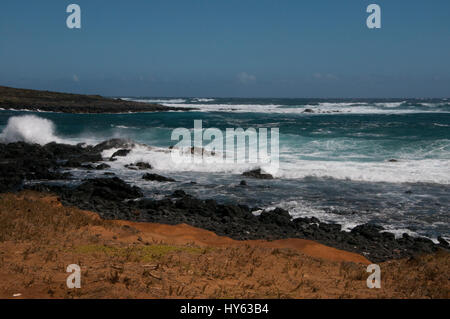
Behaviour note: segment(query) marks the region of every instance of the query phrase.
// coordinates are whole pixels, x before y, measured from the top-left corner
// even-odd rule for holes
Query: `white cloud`
[[[245,72],[242,72],[237,75],[237,77],[238,81],[243,84],[248,84],[253,82],[256,81],[256,77],[253,75],[249,74]]]

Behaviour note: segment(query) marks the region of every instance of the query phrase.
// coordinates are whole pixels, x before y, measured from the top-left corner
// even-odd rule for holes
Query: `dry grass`
[[[145,241],[142,233],[133,227],[123,226],[116,222],[100,220],[97,215],[62,206],[55,197],[29,192],[18,195],[0,195],[0,297],[9,298],[20,292],[24,298],[448,298],[450,258],[448,252],[406,260],[391,261],[381,264],[382,274],[382,289],[367,289],[366,284],[367,273],[364,265],[350,262],[334,262],[307,256],[291,249],[268,248],[245,245],[237,247],[199,247],[187,242],[183,245],[169,244],[156,239]],[[74,263],[80,265],[82,272],[82,289],[68,289],[66,285],[66,266]]]

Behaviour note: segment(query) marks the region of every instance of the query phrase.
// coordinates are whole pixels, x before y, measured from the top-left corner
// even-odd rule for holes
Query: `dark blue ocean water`
[[[0,111],[0,138],[12,140],[19,139],[43,143],[54,141],[72,143],[84,142],[92,144],[114,137],[128,138],[140,143],[157,148],[136,147],[129,156],[114,163],[112,170],[123,178],[143,188],[148,196],[161,197],[179,188],[203,198],[214,198],[220,201],[245,203],[263,208],[280,206],[289,210],[293,216],[315,216],[325,221],[340,222],[348,228],[364,222],[376,222],[395,232],[425,235],[435,239],[438,234],[450,237],[450,101],[445,99],[419,100],[328,100],[306,99],[239,99],[187,98],[133,98],[167,105],[198,109],[193,111],[153,113],[85,115],[11,111]],[[202,120],[203,128],[217,128],[223,131],[227,128],[280,128],[280,169],[273,174],[277,177],[274,181],[247,180],[248,187],[239,186],[242,172],[256,165],[174,165],[167,153],[160,151],[175,143],[171,138],[172,130],[180,127],[192,129],[195,120]],[[141,181],[141,173],[124,169],[122,165],[142,159],[151,163],[160,174],[174,177],[179,183],[155,183]],[[30,114],[49,120],[44,122],[34,118],[22,118],[11,122],[11,118]],[[81,178],[98,172],[75,171]]]

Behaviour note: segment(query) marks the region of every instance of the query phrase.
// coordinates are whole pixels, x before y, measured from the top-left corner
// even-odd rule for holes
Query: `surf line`
[[[178,143],[170,148],[173,162],[177,164],[187,163],[208,164],[226,164],[245,163],[266,165],[274,173],[279,169],[279,128],[270,128],[270,138],[268,138],[268,128],[259,128],[258,131],[254,128],[226,128],[224,134],[219,128],[208,128],[204,130],[202,124],[202,120],[194,120],[193,138],[190,129],[186,128],[177,128],[172,131],[171,138],[172,141],[178,141]],[[208,145],[203,145],[205,141]],[[269,153],[269,144],[270,146],[270,156]]]

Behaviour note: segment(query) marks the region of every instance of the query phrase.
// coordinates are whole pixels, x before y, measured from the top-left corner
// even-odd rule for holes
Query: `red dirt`
[[[0,194],[0,298],[449,298],[450,288],[448,277],[450,266],[450,254],[442,252],[433,255],[387,262],[380,264],[382,272],[382,289],[368,289],[366,285],[368,260],[360,255],[331,248],[308,240],[292,239],[272,241],[238,241],[186,225],[174,226],[123,221],[104,221],[97,214],[61,205],[57,197],[33,192],[23,192],[19,194]],[[68,289],[66,285],[66,266],[74,263],[80,265],[82,272],[82,289]]]
[[[239,241],[227,237],[219,236],[212,232],[182,224],[176,226],[150,223],[136,223],[125,221],[117,221],[118,224],[131,226],[142,232],[141,236],[143,240],[154,241],[162,241],[171,245],[184,245],[188,243],[201,247],[219,247],[223,248],[248,246],[255,247],[278,248],[289,248],[309,256],[332,261],[345,261],[366,264],[370,264],[370,261],[358,254],[340,250],[320,244],[311,240],[295,239],[287,239],[272,241],[257,240]]]

